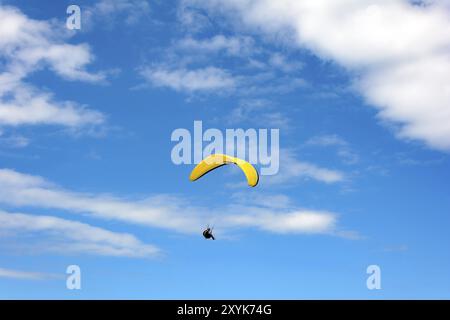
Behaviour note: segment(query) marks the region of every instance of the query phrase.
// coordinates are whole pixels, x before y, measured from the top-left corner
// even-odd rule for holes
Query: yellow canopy
[[[190,180],[194,181],[198,179],[207,173],[217,168],[227,164],[236,164],[244,173],[247,179],[248,185],[252,187],[256,186],[258,182],[259,178],[258,173],[254,167],[251,164],[244,160],[226,155],[220,154],[214,154],[209,156],[200,162],[193,170],[190,175]]]

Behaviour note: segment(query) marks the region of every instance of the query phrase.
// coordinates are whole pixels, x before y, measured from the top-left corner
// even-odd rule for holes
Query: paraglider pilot
[[[207,229],[203,231],[203,235],[205,239],[210,239],[215,240],[215,239],[212,233],[212,229],[208,227]]]

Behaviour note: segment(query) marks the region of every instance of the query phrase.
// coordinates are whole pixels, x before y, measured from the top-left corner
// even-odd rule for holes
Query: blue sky
[[[139,299],[202,298],[264,298],[268,299],[343,298],[450,298],[449,212],[450,144],[450,14],[448,1],[412,3],[402,0],[314,1],[196,1],[99,0],[77,2],[81,9],[82,30],[66,30],[66,8],[72,1],[0,1],[0,298],[135,298]],[[194,165],[175,165],[171,160],[171,133],[178,128],[193,130],[194,120],[202,120],[204,128],[276,128],[280,130],[280,171],[274,176],[262,176],[257,188],[245,188],[240,170],[229,165],[193,183],[187,178]],[[66,290],[66,267],[76,263],[82,270],[82,291]],[[366,267],[375,264],[381,268],[381,290],[366,289]],[[205,241],[200,234],[207,224],[214,224],[218,241]]]

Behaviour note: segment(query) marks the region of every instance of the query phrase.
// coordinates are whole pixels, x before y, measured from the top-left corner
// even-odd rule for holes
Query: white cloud
[[[55,277],[55,275],[49,275],[51,274],[33,272],[16,270],[12,269],[8,269],[2,268],[0,266],[0,278],[20,279],[21,280],[41,280]]]
[[[334,229],[336,221],[335,215],[325,212],[301,210],[288,213],[280,214],[273,213],[273,210],[266,210],[259,208],[244,208],[236,207],[236,209],[244,209],[250,214],[242,215],[232,215],[226,218],[226,222],[229,223],[242,226],[255,227],[264,230],[276,233],[328,233]],[[255,215],[251,214],[253,210],[257,212]]]
[[[0,126],[9,126],[51,124],[72,127],[81,127],[85,125],[97,125],[104,122],[104,116],[99,112],[87,109],[74,102],[56,100],[51,92],[46,92],[26,82],[27,77],[44,67],[48,68],[64,79],[97,82],[104,80],[104,75],[99,73],[90,73],[85,69],[94,59],[89,47],[85,44],[74,45],[65,43],[67,35],[52,22],[30,19],[18,10],[12,7],[0,6],[0,61],[3,66],[0,76]]]
[[[270,57],[269,62],[272,66],[281,70],[286,73],[288,73],[296,71],[303,68],[303,63],[298,62],[288,61],[288,58],[283,55],[279,53],[273,53]]]
[[[104,123],[104,116],[99,112],[85,108],[73,102],[66,101],[62,102],[55,101],[51,93],[42,92],[28,85],[21,83],[5,94],[11,93],[15,97],[11,100],[0,94],[0,126],[41,125],[41,124],[52,125],[61,125],[74,128],[81,127],[87,125],[98,125]]]
[[[210,13],[225,14],[234,24],[253,28],[279,39],[289,39],[298,46],[309,49],[324,59],[333,60],[352,71],[356,75],[355,86],[369,102],[380,110],[379,116],[398,125],[400,137],[421,140],[431,147],[442,150],[450,150],[450,48],[450,14],[448,2],[432,1],[423,6],[414,5],[405,0],[324,0],[308,1],[286,0],[273,1],[267,0],[247,0],[207,1],[190,0],[183,3],[208,8]]]
[[[291,232],[298,233],[333,233],[337,215],[327,212],[300,209],[292,205],[275,207],[262,201],[256,201],[239,206],[231,205],[219,207],[208,207],[194,206],[182,199],[168,196],[156,196],[139,200],[129,200],[108,196],[79,193],[61,189],[40,177],[29,175],[6,169],[0,169],[0,202],[14,207],[32,207],[63,210],[67,212],[89,214],[100,219],[114,220],[147,226],[167,229],[185,233],[199,233],[207,223],[213,222],[223,230],[250,227],[272,232],[283,233]],[[329,176],[321,179],[331,179]]]
[[[274,94],[284,94],[306,86],[306,81],[295,73],[302,69],[303,63],[291,60],[288,55],[279,53],[275,54],[263,48],[255,45],[253,38],[245,35],[234,36],[220,34],[210,37],[190,34],[171,43],[163,52],[162,63],[158,66],[145,66],[141,68],[141,73],[147,81],[154,86],[165,86],[177,91],[194,92],[207,91],[211,93],[221,94],[225,89],[227,94],[251,97]],[[230,65],[230,60],[233,61],[233,72],[216,66]],[[183,29],[190,29],[192,25],[184,20],[182,15],[181,20],[190,26],[183,25]],[[215,66],[210,65],[213,56]],[[196,13],[197,18],[203,16]]]
[[[211,26],[212,25],[211,20],[206,13],[201,11],[189,5],[189,1],[183,0],[179,0],[180,4],[177,9],[177,18],[182,24],[185,28],[186,32],[193,34],[194,33],[198,33]]]
[[[72,221],[50,216],[40,216],[18,213],[10,213],[0,210],[0,238],[3,235],[25,238],[28,243],[25,247],[29,247],[34,249],[65,254],[90,254],[110,256],[137,257],[144,257],[153,256],[159,253],[159,249],[152,245],[144,244],[133,236],[125,233],[118,233],[96,227],[83,223]],[[43,236],[51,240],[45,240],[39,247],[38,241],[42,241]],[[40,235],[39,240],[33,239],[32,235]]]
[[[282,194],[256,194],[252,195],[245,193],[235,193],[231,196],[235,203],[230,208],[230,212],[244,212],[247,214],[232,214],[226,217],[220,224],[230,224],[242,227],[255,227],[262,230],[282,234],[286,234],[291,233],[295,234],[302,233],[308,234],[315,233],[333,234],[337,235],[337,218],[336,214],[325,211],[309,210],[296,208],[293,204],[290,198]]]
[[[278,174],[271,176],[264,176],[265,182],[267,184],[275,184],[294,183],[298,181],[298,179],[311,179],[329,184],[345,181],[346,177],[344,173],[340,171],[321,167],[309,162],[298,160],[291,150],[280,150],[280,169]]]
[[[155,67],[146,66],[141,68],[140,72],[144,79],[153,86],[158,87],[167,87],[176,91],[192,93],[205,92],[219,94],[225,93],[248,97],[253,97],[270,94],[284,94],[300,88],[304,88],[308,83],[302,78],[291,76],[279,76],[273,72],[259,72],[251,74],[240,73],[235,75],[228,70],[211,66],[203,67],[195,67],[185,66],[199,58],[192,56],[187,58],[188,62],[182,60],[187,57],[176,56],[180,59],[182,66],[174,67],[163,66]]]
[[[93,56],[88,45],[84,44],[74,45],[65,43],[67,34],[53,22],[30,19],[17,9],[10,7],[0,6],[0,50],[1,58],[6,60],[5,74],[16,81],[20,80],[30,73],[45,65],[49,67],[59,75],[70,80],[78,80],[95,82],[103,80],[104,76],[100,74],[91,73],[85,70],[86,65],[93,61]]]
[[[224,52],[229,55],[234,56],[239,56],[248,55],[254,51],[253,44],[253,39],[249,37],[229,37],[222,35],[217,35],[211,38],[201,40],[190,37],[185,38],[178,41],[177,46],[182,49],[187,50],[200,51],[200,53],[205,54],[219,52]]]
[[[141,70],[141,75],[148,81],[155,86],[160,87],[167,87],[179,91],[191,92],[200,91],[227,90],[232,89],[235,85],[235,79],[227,71],[214,67],[209,67],[189,70],[185,68],[177,69],[171,69],[163,67],[151,68],[148,67]]]
[[[294,76],[281,76],[274,72],[270,71],[266,72],[264,71],[256,74],[242,76],[240,84],[242,84],[240,94],[244,96],[257,96],[275,94],[285,94],[308,86],[308,83],[303,78]]]

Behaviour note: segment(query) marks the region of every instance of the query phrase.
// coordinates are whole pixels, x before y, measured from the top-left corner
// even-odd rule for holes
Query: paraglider
[[[207,228],[207,229],[203,231],[203,235],[205,239],[210,239],[215,240],[215,238],[212,233],[212,229],[208,227]]]
[[[256,170],[250,163],[244,160],[226,155],[220,154],[214,154],[207,157],[198,164],[192,171],[190,175],[190,180],[195,181],[211,171],[228,164],[235,164],[244,172],[247,182],[249,186],[254,187],[258,184],[259,178],[258,172]],[[205,239],[209,239],[216,240],[212,233],[212,229],[208,226],[206,230],[203,231],[203,235]]]
[[[216,169],[224,165],[231,164],[235,164],[244,172],[249,186],[254,187],[258,184],[259,178],[258,172],[256,170],[251,164],[244,160],[226,155],[220,154],[214,154],[209,156],[200,162],[193,170],[190,175],[190,180],[194,181],[200,178],[207,173]]]

